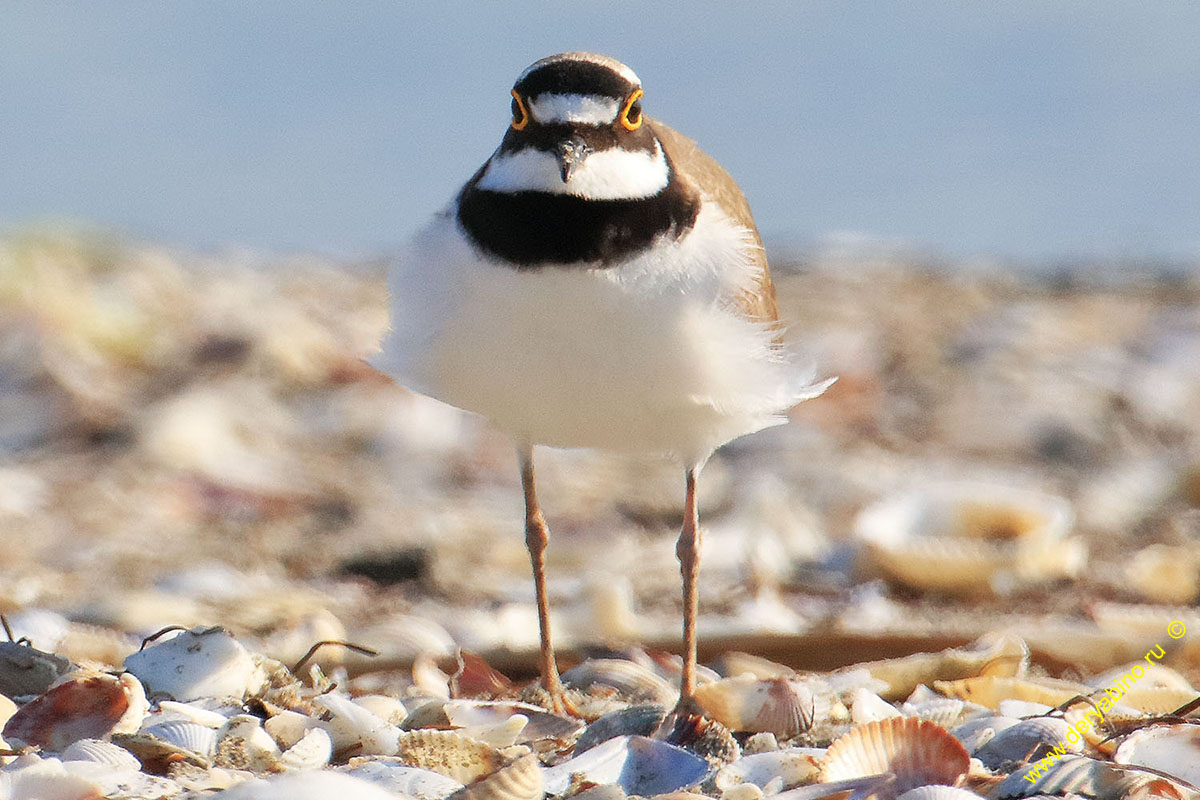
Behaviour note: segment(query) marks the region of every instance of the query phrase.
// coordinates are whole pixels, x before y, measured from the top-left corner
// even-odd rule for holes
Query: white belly
[[[659,252],[608,269],[552,268],[521,271],[481,258],[466,241],[451,216],[441,216],[416,241],[407,258],[391,275],[393,328],[376,363],[408,385],[458,407],[484,415],[516,437],[547,445],[675,454],[686,463],[699,463],[725,441],[780,421],[778,413],[819,390],[770,344],[774,333],[738,314],[733,304],[751,269],[744,232],[706,203],[692,232]]]

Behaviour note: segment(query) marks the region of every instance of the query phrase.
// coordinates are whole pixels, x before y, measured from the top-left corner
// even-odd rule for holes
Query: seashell
[[[1192,602],[1200,590],[1200,563],[1195,548],[1153,544],[1136,552],[1125,566],[1124,571],[1127,583],[1145,599],[1152,603],[1172,605],[1182,605]]]
[[[894,797],[892,790],[896,782],[895,775],[881,774],[838,781],[823,782],[799,787],[774,795],[770,800],[866,800],[870,798],[877,800]]]
[[[112,767],[124,769],[141,770],[141,764],[135,756],[127,750],[109,741],[97,739],[82,739],[74,742],[63,750],[59,757],[63,761],[84,761],[102,764]]]
[[[193,704],[161,699],[158,703],[158,710],[164,714],[170,714],[178,718],[193,722],[210,728],[217,729],[224,725],[227,720],[227,716],[203,707]]]
[[[734,784],[721,792],[720,800],[761,800],[764,796],[764,790],[753,783]],[[777,794],[777,791],[773,791],[772,794]]]
[[[947,785],[929,785],[911,789],[898,796],[897,800],[979,800],[979,795],[967,790]]]
[[[999,702],[997,710],[1001,716],[1020,718],[1044,716],[1053,711],[1055,707],[1042,703],[1024,700],[1005,699]]]
[[[1114,763],[1151,768],[1166,776],[1177,778],[1194,786],[1200,785],[1200,760],[1195,756],[1200,750],[1200,726],[1188,724],[1169,724],[1140,729],[1126,737],[1118,747],[1113,758]]]
[[[743,755],[751,755],[761,753],[773,752],[780,749],[777,739],[773,733],[761,732],[749,736],[742,745],[742,751]]]
[[[619,736],[630,735],[651,736],[665,720],[667,710],[664,706],[656,704],[643,704],[629,706],[603,715],[589,725],[579,737],[573,752],[578,755],[605,741]]]
[[[408,711],[399,699],[385,695],[375,694],[355,696],[353,702],[388,723],[399,727],[408,715]]]
[[[891,772],[896,781],[887,788],[888,797],[894,797],[912,788],[929,784],[953,785],[969,769],[970,757],[960,742],[942,727],[930,722],[904,718],[892,718],[853,728],[830,745],[823,763],[821,781],[837,781]]]
[[[204,725],[183,720],[169,720],[143,728],[142,733],[205,758],[211,758],[215,750],[219,731]]]
[[[132,675],[122,674],[119,678],[103,673],[83,673],[78,677],[59,684],[18,709],[5,724],[1,735],[8,740],[16,740],[54,752],[59,752],[74,741],[87,738],[100,738],[113,733],[125,733],[137,730],[149,707],[140,683]]]
[[[514,715],[520,715],[527,720],[516,739],[517,743],[537,741],[545,739],[568,740],[579,734],[585,727],[581,720],[554,714],[532,704],[507,701],[452,700],[444,704],[443,711],[449,724],[461,728],[492,725],[510,718]]]
[[[47,691],[54,682],[71,671],[72,666],[70,661],[60,656],[10,641],[0,641],[0,694],[9,697],[21,697],[41,694]]]
[[[1078,741],[1068,741],[1067,736],[1071,729],[1067,722],[1060,718],[1048,717],[1038,717],[1021,721],[1003,730],[973,753],[988,768],[994,770],[1008,764],[1041,759],[1050,749],[1058,747],[1076,752],[1082,748]]]
[[[952,729],[951,733],[962,743],[969,753],[973,754],[981,747],[989,742],[1002,731],[1019,723],[1021,719],[1002,716],[989,716],[969,720]]]
[[[561,794],[567,790],[573,774],[579,773],[587,782],[601,784],[618,784],[629,795],[649,796],[671,792],[693,785],[702,779],[708,771],[708,762],[682,749],[661,741],[639,736],[621,736],[604,742],[573,758],[543,770],[546,791],[551,794]]]
[[[948,728],[957,723],[968,709],[968,704],[962,700],[951,698],[933,696],[917,702],[907,701],[901,705],[900,710],[903,716],[918,718],[933,722]],[[978,705],[973,708],[983,708]]]
[[[1018,678],[986,676],[952,681],[934,681],[934,688],[945,695],[969,701],[996,710],[1001,701],[1011,699],[1038,702],[1054,708],[1076,697],[1089,694],[1091,690],[1082,684],[1048,678]]]
[[[326,731],[320,728],[313,728],[305,733],[301,739],[282,753],[279,759],[279,765],[285,769],[294,770],[304,770],[319,769],[325,766],[330,762],[333,750],[332,745],[332,739]]]
[[[783,750],[744,756],[718,770],[713,779],[714,787],[723,792],[740,784],[752,784],[765,791],[773,781],[779,783],[770,794],[815,780],[821,770],[821,763],[826,750],[818,748],[791,748]]]
[[[313,703],[329,711],[331,716],[326,729],[331,736],[335,752],[354,748],[356,753],[364,755],[395,755],[400,734],[399,728],[388,723],[343,695],[323,694],[313,698]]]
[[[133,734],[113,734],[112,741],[132,753],[142,765],[145,771],[157,774],[167,774],[172,766],[188,765],[204,769],[209,768],[209,760],[197,754],[144,733],[140,732]]]
[[[674,705],[679,695],[672,685],[649,668],[635,662],[623,659],[589,659],[563,673],[562,680],[565,685],[585,692],[595,685],[609,687],[631,702],[652,702],[667,706]]]
[[[267,680],[266,673],[245,648],[224,629],[196,627],[165,640],[159,641],[125,659],[125,669],[136,676],[155,694],[165,694],[178,701],[188,701],[209,697],[242,699],[261,691]]]
[[[891,717],[901,716],[901,712],[874,693],[861,687],[854,690],[851,696],[851,721],[857,725]]]
[[[731,730],[742,732],[771,732],[782,738],[790,738],[810,728],[814,720],[816,702],[812,692],[800,681],[779,678],[763,680],[749,675],[723,679],[696,688],[694,699],[707,714]]]
[[[214,751],[213,762],[215,766],[257,772],[273,770],[278,767],[281,754],[278,747],[270,736],[262,727],[259,718],[246,714],[233,716],[218,732]]]
[[[69,773],[63,762],[52,758],[46,759],[30,754],[19,758],[7,767],[0,775],[0,797],[17,799],[40,800],[103,800],[105,793],[100,785],[92,779]]]
[[[909,696],[920,686],[939,681],[948,681],[979,676],[1013,677],[1022,674],[1028,666],[1029,654],[1025,642],[1019,637],[1007,634],[989,634],[962,648],[953,648],[934,653],[920,653],[903,657],[859,664],[856,669],[867,670],[872,678],[883,682],[886,686],[875,693],[888,700],[899,700]]]
[[[504,763],[505,759],[495,747],[467,737],[456,731],[442,731],[423,729],[403,733],[399,737],[395,754],[406,764],[434,771],[466,784],[494,772]]]
[[[1065,795],[1069,797],[1086,797],[1111,800],[1135,796],[1134,792],[1168,781],[1156,775],[1117,768],[1109,764],[1079,755],[1067,755],[1057,760],[1045,759],[1012,772],[991,791],[991,797],[1001,800],[1016,798],[1051,795]],[[1191,796],[1177,790],[1156,795],[1175,798]]]
[[[418,800],[440,800],[462,788],[463,784],[438,772],[406,765],[394,757],[357,757],[351,759],[346,767],[342,768],[346,773],[380,786],[391,792]]]
[[[545,794],[543,772],[535,755],[528,754],[481,778],[450,795],[446,800],[541,800]]]
[[[732,651],[723,654],[717,661],[718,672],[725,677],[732,677],[745,674],[751,674],[760,679],[789,678],[796,676],[796,671],[789,667],[752,654],[736,651]]]
[[[297,743],[311,730],[315,728],[327,729],[330,723],[290,710],[283,710],[263,722],[263,727],[282,748],[286,749]]]
[[[1029,582],[1058,577],[1075,577],[1086,561],[1086,549],[1081,539],[1067,537],[1073,523],[1072,505],[1064,498],[1008,487],[964,482],[943,484],[889,497],[861,511],[855,523],[856,536],[867,544],[867,554],[882,571],[901,584],[920,590],[934,590],[958,594],[1003,593],[1015,582]]]
[[[333,798],[345,798],[349,800],[395,800],[395,796],[370,782],[347,774],[333,771],[316,771],[299,774],[288,774],[264,780],[258,779],[245,782],[211,796],[215,800],[278,800],[283,797],[292,800],[329,800]]]

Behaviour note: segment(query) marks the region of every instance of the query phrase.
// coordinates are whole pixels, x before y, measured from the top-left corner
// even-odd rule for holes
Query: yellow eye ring
[[[529,114],[523,101],[515,89],[510,92],[513,98],[512,109],[513,118],[511,122],[512,129],[520,131],[528,125],[530,118]]]
[[[629,131],[633,131],[640,127],[643,121],[640,105],[635,110],[635,106],[643,95],[643,90],[639,88],[631,94],[622,111],[619,118],[622,126]],[[631,118],[631,112],[635,112],[635,118]]]

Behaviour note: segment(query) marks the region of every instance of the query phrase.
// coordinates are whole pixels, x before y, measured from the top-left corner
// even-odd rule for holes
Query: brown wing
[[[661,143],[667,156],[677,173],[692,182],[708,200],[715,202],[733,221],[747,229],[755,246],[752,253],[753,261],[758,268],[754,284],[748,287],[739,300],[739,307],[750,318],[774,325],[778,323],[778,310],[775,292],[761,240],[746,198],[732,177],[711,157],[699,148],[696,142],[657,120],[647,120]]]

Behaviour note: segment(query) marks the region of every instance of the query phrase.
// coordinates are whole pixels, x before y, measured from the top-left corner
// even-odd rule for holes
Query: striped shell
[[[400,730],[345,696],[331,693],[316,696],[313,700],[314,704],[329,711],[330,717],[326,730],[331,736],[335,752],[353,748],[356,755],[395,755],[400,734]]]
[[[72,761],[84,761],[101,764],[122,769],[141,770],[141,764],[135,756],[127,750],[108,741],[96,739],[82,739],[73,743],[62,751],[60,758],[63,762]]]
[[[517,759],[511,763],[451,794],[447,800],[541,800],[545,795],[542,769],[536,756],[529,754]]]
[[[781,738],[790,738],[810,728],[813,723],[816,703],[813,693],[801,682],[784,678],[760,679],[749,674],[717,681],[698,687],[694,694],[695,700],[708,715],[731,730],[741,732],[770,732]]]
[[[1174,798],[1193,796],[1167,779],[1150,773],[1132,770],[1124,770],[1104,762],[1078,755],[1068,755],[1052,763],[1042,762],[1031,764],[1010,774],[990,792],[990,796],[998,800],[1049,795],[1081,796],[1103,800],[1120,800],[1127,797],[1142,796]]]
[[[891,718],[856,727],[832,743],[828,750],[822,768],[821,781],[843,780],[891,772],[897,779],[887,789],[892,797],[913,788],[929,784],[954,785],[969,768],[970,757],[960,742],[942,727],[930,722],[905,718]]]
[[[1005,765],[1038,759],[1046,755],[1048,750],[1058,747],[1078,752],[1081,748],[1077,736],[1073,742],[1067,740],[1070,727],[1064,719],[1052,717],[1038,717],[1024,720],[1001,731],[990,741],[981,746],[974,754],[989,769],[996,770]]]
[[[169,720],[143,728],[141,732],[162,741],[196,754],[205,758],[210,758],[215,750],[217,739],[217,730],[202,724],[181,720]]]
[[[215,766],[258,772],[274,770],[278,767],[281,753],[271,736],[262,728],[259,718],[245,713],[233,717],[218,731],[213,760]]]
[[[361,757],[351,759],[344,769],[346,773],[371,782],[394,793],[419,800],[440,800],[464,787],[462,783],[439,773],[403,764],[396,757]]]
[[[663,705],[674,705],[679,695],[672,685],[648,667],[626,659],[589,659],[563,673],[562,680],[566,686],[586,691],[594,685],[611,687],[624,697],[634,702],[653,702]]]
[[[896,800],[979,800],[979,795],[964,789],[943,785],[928,785],[908,790],[900,795]]]
[[[1129,735],[1117,749],[1113,759],[1115,763],[1151,768],[1165,775],[1181,779],[1193,785],[1200,785],[1200,726],[1189,724],[1172,724],[1144,728]]]
[[[308,731],[299,741],[283,752],[279,759],[279,764],[282,768],[290,770],[304,770],[319,769],[327,765],[332,757],[332,740],[328,733],[320,728],[315,728]]]

